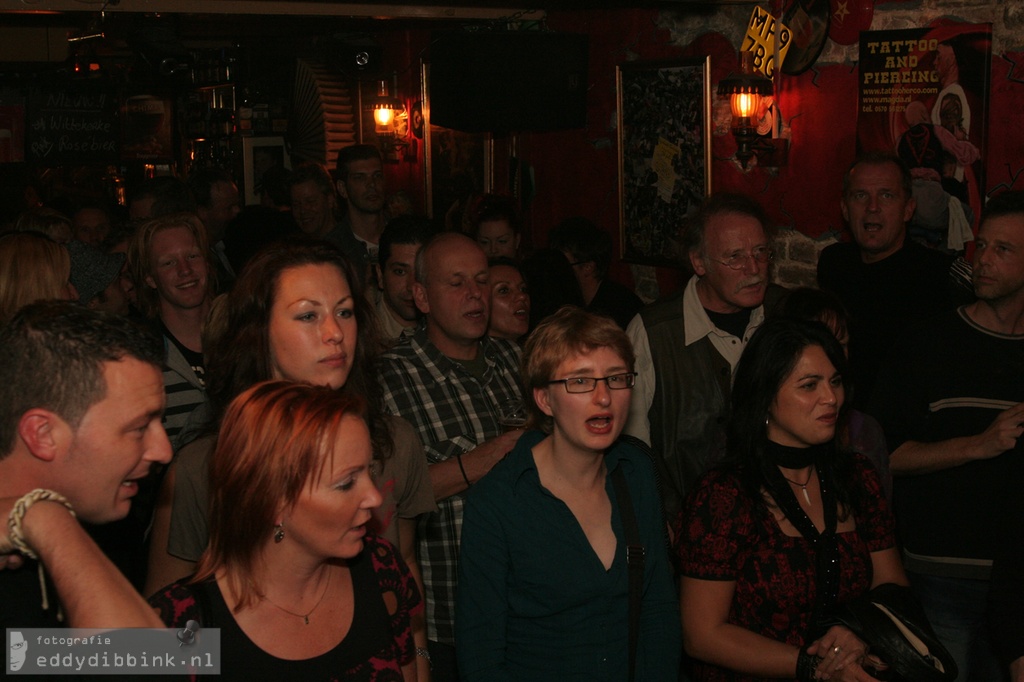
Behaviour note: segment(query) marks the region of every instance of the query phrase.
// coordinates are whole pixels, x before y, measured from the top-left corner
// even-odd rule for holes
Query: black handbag
[[[957,678],[958,671],[955,661],[939,640],[927,620],[922,608],[908,587],[886,583],[837,608],[833,614],[836,620],[847,627],[868,645],[870,653],[878,657],[889,666],[885,680],[911,682],[951,682]]]

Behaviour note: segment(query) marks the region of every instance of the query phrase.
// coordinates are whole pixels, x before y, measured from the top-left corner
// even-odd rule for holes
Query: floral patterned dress
[[[756,505],[743,489],[738,478],[727,470],[718,469],[705,474],[688,500],[676,532],[681,570],[684,576],[705,580],[733,581],[736,585],[728,622],[775,640],[802,647],[815,601],[817,584],[815,550],[805,538],[786,536],[772,515]],[[872,579],[871,553],[895,546],[894,521],[885,499],[878,473],[867,458],[856,454],[855,469],[864,488],[864,508],[854,512],[855,530],[837,534],[840,567],[838,603],[843,603],[864,593],[870,588]],[[751,681],[759,679],[697,661],[693,670],[696,681]]]

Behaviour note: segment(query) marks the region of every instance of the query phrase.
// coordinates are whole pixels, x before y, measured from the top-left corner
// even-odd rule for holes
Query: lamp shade
[[[773,95],[773,82],[756,71],[753,66],[753,53],[744,50],[741,54],[741,68],[740,73],[733,73],[719,83],[718,90],[718,96],[729,97],[734,119],[751,117],[755,115],[758,109],[761,97]]]
[[[394,121],[396,114],[404,110],[404,104],[401,100],[390,96],[387,83],[384,79],[378,82],[377,94],[370,103],[376,125],[380,128],[386,128],[391,126]]]

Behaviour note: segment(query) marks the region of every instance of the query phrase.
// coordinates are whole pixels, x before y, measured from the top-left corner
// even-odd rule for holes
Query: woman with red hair
[[[273,381],[260,383],[239,395],[227,409],[211,463],[210,544],[193,577],[175,582],[150,599],[168,627],[185,627],[189,619],[221,630],[221,673],[231,679],[374,680],[415,680],[415,651],[409,619],[423,608],[420,594],[409,572],[391,544],[375,536],[368,525],[382,498],[371,477],[372,448],[361,399],[323,386]]]

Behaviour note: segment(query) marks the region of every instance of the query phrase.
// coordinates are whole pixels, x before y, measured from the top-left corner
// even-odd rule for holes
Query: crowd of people
[[[774,229],[758,201],[738,194],[716,194],[679,223],[690,278],[684,287],[648,305],[608,274],[614,250],[609,235],[587,218],[568,218],[550,230],[545,248],[526,249],[515,201],[490,194],[468,205],[463,231],[438,230],[426,217],[389,211],[382,158],[374,147],[356,144],[340,151],[334,169],[305,163],[282,180],[289,201],[242,208],[234,178],[220,170],[200,170],[188,179],[154,178],[135,190],[124,215],[94,202],[66,215],[45,207],[28,210],[0,238],[0,513],[0,627],[220,627],[223,675],[230,679],[501,681],[940,680],[1024,682],[1024,458],[1017,440],[1024,434],[1024,192],[993,196],[979,221],[967,287],[962,259],[912,242],[906,230],[915,208],[909,171],[895,154],[865,154],[847,172],[839,201],[852,237],[820,254],[817,287],[788,290],[773,283]],[[902,628],[881,636],[863,609],[884,609]]]

